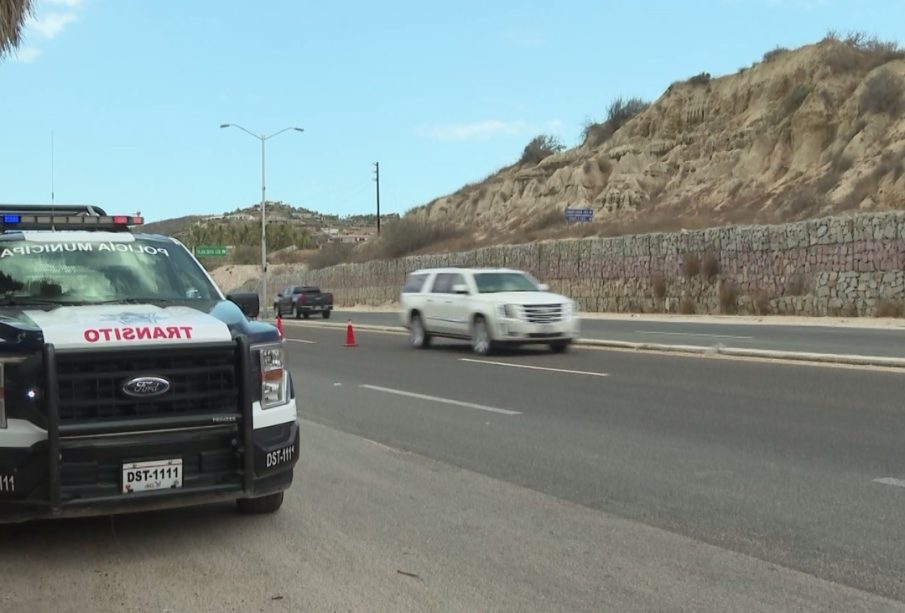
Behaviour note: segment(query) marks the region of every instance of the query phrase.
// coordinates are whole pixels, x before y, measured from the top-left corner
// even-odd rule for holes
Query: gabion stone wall
[[[880,308],[905,310],[905,211],[820,219],[773,226],[731,226],[694,231],[556,241],[513,246],[491,247],[461,253],[406,257],[399,260],[340,265],[325,270],[305,271],[301,267],[272,276],[270,288],[302,283],[318,285],[334,293],[337,306],[382,306],[396,303],[406,273],[421,268],[449,266],[504,266],[525,270],[577,301],[584,312],[639,312],[762,313],[806,315],[872,315]],[[243,287],[253,292],[257,282],[253,280]],[[261,303],[272,304],[272,296]]]

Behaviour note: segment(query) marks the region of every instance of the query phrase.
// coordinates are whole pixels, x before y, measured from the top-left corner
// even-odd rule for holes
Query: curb
[[[579,338],[574,343],[580,346],[642,351],[650,351],[696,355],[721,355],[733,357],[828,364],[883,367],[905,369],[905,358],[877,356],[835,354],[738,348],[715,346],[681,345],[650,343],[638,343],[625,341]],[[367,324],[355,324],[356,329],[367,331],[401,334],[405,333],[405,328],[398,326],[386,326]],[[311,322],[313,323],[289,322],[284,320],[283,325],[293,327],[313,327],[333,329],[345,329],[348,323]]]

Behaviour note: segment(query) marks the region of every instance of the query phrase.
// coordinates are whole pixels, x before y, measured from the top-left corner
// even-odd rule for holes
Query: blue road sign
[[[565,217],[567,222],[591,222],[593,219],[593,210],[589,208],[579,209],[573,209],[567,208],[565,211]]]

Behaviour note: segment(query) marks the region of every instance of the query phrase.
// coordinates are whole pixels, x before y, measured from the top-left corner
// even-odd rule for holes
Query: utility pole
[[[54,176],[55,172],[54,165],[54,133],[51,129],[51,205],[55,204],[55,199]]]
[[[377,221],[377,233],[380,234],[380,224],[381,220],[380,209],[380,182],[379,165],[379,161],[374,163],[375,170],[376,192],[376,199]]]

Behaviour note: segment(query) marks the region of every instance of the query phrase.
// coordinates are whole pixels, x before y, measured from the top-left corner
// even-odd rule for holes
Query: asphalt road
[[[412,453],[616,517],[652,527],[870,593],[905,600],[905,551],[901,529],[905,522],[905,375],[891,372],[583,349],[561,356],[533,350],[476,361],[465,344],[449,342],[427,352],[410,349],[402,335],[359,332],[359,348],[343,348],[343,331],[289,325],[286,332],[294,339],[293,367],[306,400],[305,415],[311,420]],[[712,580],[723,586],[723,577],[717,572]],[[591,547],[605,557],[605,547]]]
[[[583,319],[582,324],[582,336],[588,338],[644,343],[711,346],[720,345],[730,347],[787,351],[799,351],[834,354],[848,354],[905,358],[905,328],[870,328],[786,325],[763,323],[732,324],[728,323],[697,323],[591,319]],[[399,324],[398,313],[376,312],[349,312],[337,311],[332,316],[341,322],[350,319],[357,323],[394,326]]]
[[[476,361],[461,343],[441,343],[429,352],[410,349],[401,335],[358,332],[359,348],[343,348],[344,331],[287,324],[291,362],[302,407],[302,457],[296,480],[280,513],[264,517],[237,517],[230,505],[130,516],[0,527],[0,611],[431,611],[905,611],[905,459],[901,450],[905,423],[905,375],[875,371],[586,349],[559,356],[531,350]]]

